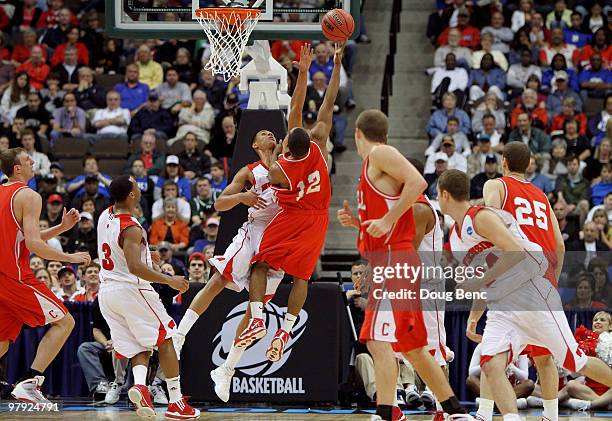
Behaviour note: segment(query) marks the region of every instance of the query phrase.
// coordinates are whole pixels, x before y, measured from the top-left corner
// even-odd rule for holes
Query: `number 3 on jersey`
[[[535,200],[531,202],[521,197],[516,197],[514,201],[516,208],[516,218],[519,225],[523,225],[534,226],[534,215],[535,217],[535,225],[544,230],[548,230],[548,216],[546,212],[546,205],[543,203]]]
[[[297,185],[299,192],[296,201],[301,200],[305,194],[308,194],[320,191],[320,172],[317,170],[308,175],[308,184],[309,182],[307,189],[304,182],[300,181]]]
[[[104,254],[104,258],[102,260],[102,266],[105,270],[109,270],[109,271],[114,269],[114,263],[111,258],[111,248],[109,244],[107,243],[103,243],[102,246],[102,250]]]

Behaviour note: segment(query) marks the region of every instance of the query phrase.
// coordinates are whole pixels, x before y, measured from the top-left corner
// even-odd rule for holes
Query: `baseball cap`
[[[157,250],[159,251],[166,250],[170,250],[171,248],[169,243],[165,241],[161,241],[157,246]]]
[[[493,163],[491,162],[497,163],[497,156],[496,158],[495,154],[487,154],[485,159],[485,163]]]
[[[56,168],[62,171],[64,171],[64,168],[62,164],[56,161],[55,161],[50,164],[50,169]]]
[[[159,94],[155,91],[150,91],[148,98],[150,101],[154,101],[159,100]]]
[[[169,164],[179,165],[179,160],[178,156],[174,155],[170,155],[168,156],[167,157],[165,162],[167,166]]]
[[[76,273],[74,269],[70,266],[62,266],[59,270],[57,274],[58,278],[62,276],[63,273],[68,271],[69,272],[73,273],[76,277]]]
[[[555,80],[568,80],[568,75],[566,71],[562,70],[558,71],[557,70],[554,74]]]
[[[445,136],[442,141],[441,145],[453,145],[455,144],[454,139],[450,136]]]
[[[220,225],[220,221],[219,219],[215,217],[211,217],[206,220],[206,226],[212,225],[216,225],[218,226]]]
[[[63,199],[61,195],[57,194],[53,194],[49,196],[47,202],[50,203],[56,203],[58,202],[63,203]]]
[[[92,175],[89,175],[85,177],[85,183],[88,183],[93,182],[98,183],[98,179],[97,177]]]
[[[434,154],[434,162],[441,161],[448,162],[448,155],[442,152],[437,152],[439,153]]]
[[[489,142],[491,141],[491,137],[490,135],[485,133],[482,133],[478,135],[478,141],[481,142]]]
[[[80,213],[80,218],[83,219],[83,218],[87,219],[91,221],[93,221],[93,216],[88,212],[84,211]]]
[[[200,252],[196,252],[191,254],[188,260],[190,262],[195,259],[205,261],[207,260],[204,254]]]

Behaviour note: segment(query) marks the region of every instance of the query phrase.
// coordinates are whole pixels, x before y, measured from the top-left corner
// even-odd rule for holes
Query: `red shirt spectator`
[[[14,47],[12,55],[11,60],[19,63],[23,63],[29,59],[30,59],[31,51],[34,46],[38,46],[41,47],[45,63],[48,59],[46,47],[42,46],[41,44],[37,44],[37,36],[35,31],[31,29],[26,29],[22,34],[22,43],[16,44]]]
[[[295,57],[291,60],[299,62],[301,55],[301,47],[307,41],[295,40],[291,40],[287,41],[273,41],[271,44],[271,53],[275,60],[280,61],[281,57],[289,53],[289,51],[293,51],[295,53]]]
[[[37,23],[36,28],[40,29],[53,28],[57,23],[57,16],[59,12],[64,6],[63,0],[50,0],[50,8],[46,11],[42,13]],[[79,22],[76,16],[72,15],[70,23],[75,26],[78,26]]]
[[[457,28],[461,34],[461,38],[459,44],[462,47],[471,48],[469,49],[475,50],[480,46],[480,32],[476,27],[469,25],[469,12],[465,7],[459,10],[457,19],[458,23]],[[447,27],[440,35],[438,38],[438,45],[448,45],[448,34],[451,28]]]
[[[89,65],[89,53],[87,47],[82,43],[78,41],[79,37],[79,29],[76,27],[72,27],[67,34],[68,42],[60,45],[56,48],[53,55],[51,59],[51,66],[54,67],[62,63],[64,59],[64,52],[67,46],[74,46],[77,50],[77,60],[78,64],[85,65]]]
[[[12,24],[14,27],[18,27],[21,32],[29,28],[35,28],[37,23],[40,18],[42,14],[42,10],[37,7],[37,0],[24,0],[18,3],[12,19]]]
[[[17,73],[24,71],[29,75],[31,86],[36,89],[41,89],[45,87],[45,82],[51,68],[45,62],[43,55],[43,49],[39,46],[35,46],[32,50],[32,58],[17,68]]]
[[[579,134],[582,136],[586,136],[588,123],[586,115],[583,113],[576,114],[572,117],[568,117],[563,113],[557,115],[553,117],[551,128],[551,132],[560,130],[564,130],[564,127],[566,120],[576,120],[579,124]]]
[[[591,68],[590,62],[591,56],[596,53],[600,54],[602,58],[602,69],[612,70],[612,46],[606,45],[605,34],[602,28],[595,33],[593,45],[587,45],[580,49],[575,50],[572,57],[572,60],[575,66],[579,68]]]
[[[561,54],[564,56],[569,67],[572,62],[572,57],[575,50],[575,46],[563,42],[563,32],[561,28],[556,28],[551,31],[551,41],[539,51],[539,61],[542,66],[550,66],[553,58],[556,54]]]

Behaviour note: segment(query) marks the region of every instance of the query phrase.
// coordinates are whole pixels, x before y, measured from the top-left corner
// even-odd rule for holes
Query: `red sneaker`
[[[445,421],[446,419],[443,411],[436,411],[434,417],[433,421]]]
[[[169,419],[186,420],[192,419],[196,419],[200,417],[200,410],[192,407],[187,403],[185,397],[181,397],[181,399],[174,403],[170,403],[166,412],[165,413],[165,417]]]
[[[282,357],[285,347],[289,339],[289,333],[282,329],[279,329],[276,333],[269,347],[266,352],[266,357],[269,361],[274,362],[279,361]]]
[[[264,320],[260,318],[251,318],[246,328],[238,337],[235,341],[235,346],[239,348],[245,348],[251,345],[262,338],[267,335],[267,329]]]
[[[145,385],[136,384],[130,388],[128,392],[128,396],[131,402],[136,406],[136,410],[137,414],[140,418],[147,419],[155,419],[156,415],[153,404],[151,398],[149,390]]]

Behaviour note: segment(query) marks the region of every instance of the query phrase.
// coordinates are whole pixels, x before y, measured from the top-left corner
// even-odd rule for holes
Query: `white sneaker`
[[[221,401],[225,402],[229,401],[231,381],[235,371],[232,369],[226,368],[223,364],[217,368],[211,371],[210,374],[211,378],[215,384],[214,388],[215,392]]]
[[[97,386],[94,392],[94,396],[97,395],[105,395],[108,391],[109,387],[109,383],[105,380],[103,381],[101,381]]]
[[[590,409],[591,402],[589,401],[572,398],[570,398],[565,405],[572,409],[576,411],[586,411]]]
[[[172,339],[174,347],[178,360],[180,360],[181,351],[185,341],[185,335],[177,331],[173,334]]]
[[[407,405],[414,406],[420,406],[420,395],[415,385],[411,384],[409,384],[405,390],[406,394],[406,401]]]
[[[517,399],[517,409],[522,410],[522,409],[526,409],[528,406],[526,398],[521,398]]]
[[[429,408],[433,408],[435,405],[435,398],[431,390],[427,387],[426,387],[424,391],[421,393],[420,398],[425,407]]]
[[[543,402],[542,398],[537,397],[533,396],[530,396],[526,398],[526,399],[528,407],[533,408],[543,408]]]
[[[34,376],[34,377],[20,382],[16,384],[11,394],[13,398],[24,402],[38,404],[46,404],[51,402],[43,396],[40,390],[45,378],[44,376]]]
[[[370,421],[382,421],[382,418],[378,415],[372,415],[370,419]]]
[[[155,384],[148,387],[154,404],[164,405],[168,405],[169,402],[164,390],[162,386],[158,384]]]
[[[121,386],[115,382],[111,382],[105,397],[104,402],[107,404],[113,405],[118,402],[120,395],[120,390]]]

